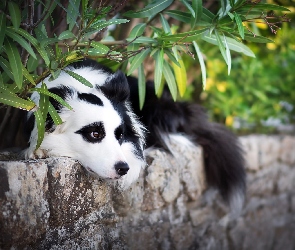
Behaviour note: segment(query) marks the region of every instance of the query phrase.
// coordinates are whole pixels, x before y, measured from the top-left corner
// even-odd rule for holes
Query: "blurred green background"
[[[203,51],[206,56],[207,68],[207,82],[206,86],[202,86],[200,72],[195,70],[199,65],[187,56],[185,62],[188,72],[188,76],[197,78],[193,81],[186,94],[186,98],[200,102],[207,108],[210,119],[219,122],[224,123],[229,127],[240,134],[249,133],[265,133],[290,132],[294,133],[295,113],[295,22],[294,18],[295,8],[295,1],[267,1],[287,7],[292,11],[287,16],[292,20],[287,23],[283,23],[274,35],[266,24],[257,24],[255,28],[257,34],[261,34],[273,39],[276,43],[262,44],[246,44],[252,49],[257,58],[252,58],[233,54],[232,67],[230,75],[227,74],[227,67],[219,52],[217,47],[213,48],[207,44],[202,44]]]

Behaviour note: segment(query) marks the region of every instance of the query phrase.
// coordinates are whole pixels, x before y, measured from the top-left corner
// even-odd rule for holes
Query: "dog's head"
[[[93,84],[93,89],[82,84],[64,72],[54,81],[45,80],[49,91],[58,95],[64,99],[74,110],[69,110],[51,98],[52,104],[58,111],[63,122],[61,125],[55,126],[49,115],[46,124],[46,131],[44,139],[38,151],[42,153],[46,152],[46,156],[64,156],[71,157],[77,160],[89,171],[105,179],[122,179],[126,186],[134,181],[138,176],[141,168],[145,163],[143,153],[144,139],[143,128],[132,111],[128,101],[129,95],[129,86],[124,74],[120,71],[113,73],[109,70],[96,65],[85,66],[81,63],[67,69],[80,75]],[[31,134],[29,152],[32,152],[36,144],[37,127],[35,126]],[[35,92],[31,98],[38,103],[39,95]],[[26,154],[31,157],[30,153]]]

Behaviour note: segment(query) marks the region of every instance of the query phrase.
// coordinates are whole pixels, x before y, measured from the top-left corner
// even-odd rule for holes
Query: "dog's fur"
[[[245,177],[243,156],[236,137],[223,126],[215,123],[208,122],[205,112],[199,105],[185,102],[174,102],[168,90],[164,90],[162,97],[158,99],[155,95],[152,82],[147,82],[146,93],[146,99],[143,109],[139,109],[137,78],[127,77],[120,71],[114,73],[109,69],[91,60],[85,60],[71,65],[68,69],[82,76],[92,83],[94,87],[90,88],[82,84],[66,73],[62,73],[56,80],[50,81],[47,77],[44,81],[51,92],[57,94],[69,103],[74,110],[69,110],[50,97],[51,102],[58,111],[64,124],[55,126],[50,116],[47,117],[45,137],[39,149],[35,150],[37,139],[37,128],[31,112],[28,116],[28,123],[32,122],[29,148],[25,150],[25,158],[37,158],[49,156],[67,156],[78,160],[86,169],[104,179],[120,179],[122,186],[128,186],[137,179],[140,171],[145,165],[144,150],[150,147],[156,147],[171,152],[169,144],[171,140],[178,138],[177,143],[184,143],[188,145],[197,144],[202,146],[204,153],[206,180],[209,185],[218,188],[221,194],[229,203],[231,207],[240,208],[243,200],[245,189]],[[35,92],[31,97],[37,104],[40,96]]]

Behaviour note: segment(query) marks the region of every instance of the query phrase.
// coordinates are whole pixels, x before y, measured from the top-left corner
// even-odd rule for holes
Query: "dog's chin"
[[[114,181],[118,180],[122,178],[122,176],[115,174],[112,176],[102,176],[97,173],[91,169],[87,167],[85,168],[88,172],[88,173],[92,175],[93,177],[98,178],[104,180],[110,181]]]

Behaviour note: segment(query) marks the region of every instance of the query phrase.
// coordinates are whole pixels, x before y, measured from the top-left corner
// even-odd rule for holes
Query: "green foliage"
[[[125,12],[116,1],[75,0],[63,1],[58,0],[46,1],[32,1],[31,5],[22,4],[22,0],[7,0],[0,3],[0,103],[34,112],[38,129],[38,147],[42,141],[45,129],[45,119],[48,113],[57,125],[62,122],[49,100],[49,96],[61,102],[66,107],[71,108],[56,96],[50,93],[42,82],[47,76],[51,80],[56,79],[63,71],[87,86],[92,88],[92,84],[82,77],[64,69],[71,63],[86,58],[91,58],[102,62],[114,68],[121,67],[128,75],[138,71],[140,104],[142,108],[145,97],[145,90],[144,63],[149,58],[154,60],[156,65],[155,76],[156,87],[155,91],[159,96],[165,79],[174,99],[185,94],[186,86],[186,74],[182,61],[183,54],[187,54],[193,57],[192,44],[201,66],[204,86],[206,82],[206,71],[199,41],[218,46],[230,73],[232,59],[231,50],[254,57],[253,51],[241,41],[262,42],[270,42],[268,38],[254,35],[245,25],[249,22],[259,22],[267,20],[264,14],[265,10],[272,10],[289,11],[281,6],[260,3],[243,0],[220,0],[219,10],[215,13],[204,7],[201,0],[186,1],[160,0],[147,1],[147,5],[142,8],[138,5],[132,5],[135,9]],[[136,25],[132,28],[130,33],[125,35],[118,40],[114,34],[130,21],[129,18],[136,19]],[[37,91],[40,95],[39,103],[34,104],[26,95],[33,91]],[[62,24],[55,23],[57,9],[65,14],[65,20],[60,19]],[[115,26],[115,32],[106,32],[110,26]],[[41,9],[43,14],[35,16],[36,9]],[[178,25],[172,25],[171,20]]]
[[[209,60],[208,67],[208,78],[206,90],[202,95],[205,106],[207,106],[212,119],[220,122],[224,122],[229,126],[241,132],[253,131],[262,132],[272,127],[274,130],[277,125],[290,124],[295,123],[295,77],[294,73],[295,57],[295,42],[291,31],[292,27],[285,25],[276,38],[276,45],[260,48],[256,53],[257,59],[243,58],[237,58],[233,60],[233,69],[230,77],[224,74],[224,67],[221,59]],[[274,47],[279,53],[274,53]]]

